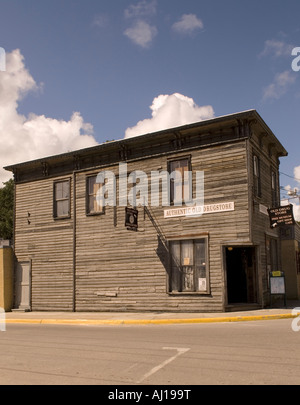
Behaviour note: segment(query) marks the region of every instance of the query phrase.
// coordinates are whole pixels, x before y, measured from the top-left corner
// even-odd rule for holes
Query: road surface
[[[300,385],[300,331],[293,331],[291,319],[276,320],[228,323],[177,325],[112,326],[36,325],[8,324],[5,331],[0,333],[0,384],[43,385],[176,385],[182,387],[190,385],[250,385],[254,384],[267,385]]]

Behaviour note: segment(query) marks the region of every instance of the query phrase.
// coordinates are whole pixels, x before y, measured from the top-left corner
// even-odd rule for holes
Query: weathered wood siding
[[[216,311],[224,309],[224,279],[222,257],[222,244],[242,239],[249,241],[247,166],[246,143],[244,141],[231,144],[202,149],[191,153],[192,172],[203,170],[205,174],[205,204],[235,201],[235,211],[208,214],[195,218],[187,217],[164,219],[164,207],[149,207],[152,217],[166,239],[183,238],[196,239],[208,234],[209,246],[210,294],[167,294],[167,273],[168,253],[159,241],[156,228],[143,208],[139,206],[139,232],[130,232],[124,227],[125,207],[106,207],[104,215],[86,217],[85,212],[85,194],[86,176],[98,172],[77,173],[76,178],[76,311],[92,310],[99,311],[132,310]],[[167,170],[167,157],[159,157],[128,164],[128,175],[134,170],[143,170],[149,177],[152,170]],[[185,153],[169,155],[168,158],[186,157]],[[118,166],[109,168],[118,175]]]
[[[266,263],[266,235],[278,238],[278,230],[270,229],[268,217],[259,207],[269,208],[272,204],[271,183],[271,167],[278,174],[278,155],[283,156],[287,153],[255,112],[251,111],[201,123],[126,140],[111,142],[92,148],[8,167],[14,172],[16,182],[15,249],[17,261],[31,261],[32,275],[32,310],[120,311],[124,310],[195,311],[223,311],[226,305],[226,246],[255,246],[257,271],[258,299],[263,306],[268,300],[268,289]],[[147,174],[150,188],[151,170],[168,171],[168,161],[189,156],[192,172],[204,171],[204,182],[205,204],[235,202],[235,211],[206,213],[198,217],[182,217],[164,218],[164,210],[171,207],[154,207],[150,205],[149,210],[139,206],[139,232],[128,231],[125,226],[125,206],[107,207],[102,215],[86,215],[86,177],[107,169],[118,175],[118,162],[127,162],[128,174],[139,169]],[[207,293],[168,293],[169,256],[168,242],[173,240],[198,239],[205,237],[208,241],[208,256],[209,288]],[[71,218],[54,220],[53,215],[53,182],[69,178],[71,185]],[[256,197],[253,192],[253,154],[260,156],[262,197]],[[270,145],[275,145],[277,155],[270,153]]]
[[[15,250],[16,258],[19,262],[31,260],[31,298],[32,310],[72,310],[72,295],[73,231],[73,219],[53,220],[53,179],[46,179],[44,180],[21,184],[16,184],[16,206],[17,208],[15,216]]]
[[[260,206],[267,208],[272,207],[271,170],[275,171],[278,180],[279,178],[279,162],[277,157],[274,153],[270,153],[269,144],[259,139],[259,134],[254,133],[249,144],[249,200],[251,204],[251,231],[253,244],[257,246],[257,270],[259,286],[259,296],[263,307],[268,303],[270,298],[269,293],[268,277],[266,253],[266,236],[277,239],[279,267],[280,265],[280,250],[279,229],[271,229],[269,216],[261,211]],[[261,188],[261,196],[257,197],[254,192],[253,173],[253,155],[259,156],[260,162]],[[278,193],[279,191],[279,183],[278,185]]]
[[[76,270],[75,285],[75,309],[79,311],[132,310],[216,311],[224,309],[224,276],[222,258],[222,245],[240,239],[249,240],[247,169],[246,142],[242,142],[202,149],[191,153],[192,172],[203,170],[205,174],[205,204],[234,201],[236,211],[210,214],[195,218],[187,217],[164,219],[164,209],[169,207],[150,207],[151,215],[166,240],[191,238],[191,240],[208,235],[210,294],[168,294],[167,287],[168,253],[160,242],[156,228],[143,208],[139,206],[139,232],[126,231],[124,224],[125,216],[125,207],[106,207],[104,215],[86,216],[86,175],[98,174],[98,171],[87,171],[76,174],[76,217],[73,211],[73,195],[71,201],[71,219],[53,220],[53,182],[62,178],[53,178],[16,185],[16,204],[18,208],[16,213],[15,236],[16,256],[19,261],[32,260],[32,310],[73,310],[73,264]],[[167,160],[165,156],[145,160],[128,164],[128,174],[135,170],[143,170],[150,178],[151,170],[167,170]],[[76,218],[76,236],[75,263],[73,263],[73,227]],[[168,156],[168,158],[176,158],[187,155],[181,153]],[[108,169],[118,174],[118,165]]]
[[[271,236],[278,237],[278,231],[269,229],[269,218],[259,211],[259,204],[271,207],[271,167],[275,169],[275,163],[253,144],[247,145],[247,140],[230,144],[201,149],[190,153],[193,172],[203,170],[205,177],[205,204],[235,201],[235,211],[209,214],[196,218],[164,218],[164,207],[150,207],[150,212],[166,240],[185,238],[194,239],[208,235],[210,294],[167,294],[168,253],[159,240],[156,228],[143,208],[139,206],[139,229],[137,233],[127,231],[124,225],[125,207],[106,207],[104,215],[86,216],[86,176],[100,171],[87,171],[76,174],[76,236],[75,263],[73,263],[73,195],[71,201],[71,219],[53,220],[53,182],[61,178],[54,178],[16,185],[16,231],[15,235],[16,255],[19,261],[32,260],[32,310],[73,310],[73,288],[75,288],[75,309],[79,311],[146,310],[181,310],[218,311],[225,307],[224,297],[225,279],[222,246],[232,243],[253,244],[258,246],[258,284],[264,300],[268,297],[265,244],[266,228]],[[128,164],[128,174],[135,170],[143,170],[150,180],[152,170],[167,170],[167,158],[162,156]],[[253,194],[253,152],[260,157],[261,167],[262,197],[258,200]],[[249,228],[249,206],[252,214],[252,240]],[[167,156],[173,158],[187,156],[184,152]],[[113,166],[108,168],[118,176],[118,166]],[[75,285],[73,285],[73,271],[75,267]]]

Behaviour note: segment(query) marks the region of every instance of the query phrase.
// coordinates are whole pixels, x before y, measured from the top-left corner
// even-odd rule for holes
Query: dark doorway
[[[257,297],[256,274],[255,247],[226,247],[226,260],[227,282],[227,292],[228,304],[241,303],[257,303]]]

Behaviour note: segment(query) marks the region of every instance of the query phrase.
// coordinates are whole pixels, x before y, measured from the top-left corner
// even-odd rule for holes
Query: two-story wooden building
[[[5,167],[14,174],[15,188],[14,246],[16,259],[15,307],[35,310],[97,311],[225,311],[237,304],[256,304],[262,308],[269,302],[268,270],[280,269],[279,229],[271,229],[267,208],[279,204],[279,158],[288,154],[284,148],[257,112],[251,110],[136,137],[109,142],[94,147]],[[151,194],[153,187],[153,175],[164,173],[192,173],[192,181],[178,182],[176,176],[167,177],[167,184],[160,179],[159,198]],[[108,179],[99,180],[99,173],[110,173],[116,193],[107,205],[99,200],[99,190]],[[197,174],[204,182],[204,199],[194,207],[187,202],[178,207],[176,193],[195,199]],[[127,206],[136,205],[137,214],[127,217],[129,224],[125,223]],[[169,205],[162,203],[166,186],[170,194]],[[140,191],[135,204],[133,200],[133,187]],[[130,219],[137,228],[130,230]]]

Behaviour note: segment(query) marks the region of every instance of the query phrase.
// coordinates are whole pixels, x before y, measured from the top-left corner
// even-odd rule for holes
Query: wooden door
[[[31,264],[30,260],[25,262],[18,262],[16,267],[15,278],[15,309],[26,310],[30,310],[31,308]]]

